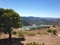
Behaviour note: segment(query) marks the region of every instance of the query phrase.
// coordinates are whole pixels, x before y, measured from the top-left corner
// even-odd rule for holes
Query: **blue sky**
[[[0,0],[0,8],[12,8],[13,9],[21,15],[19,16],[29,16],[42,17],[49,17],[60,18],[60,0]]]

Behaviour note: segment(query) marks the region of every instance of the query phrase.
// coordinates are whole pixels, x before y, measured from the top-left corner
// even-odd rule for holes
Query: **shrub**
[[[25,45],[46,45],[43,43],[39,44],[35,42],[31,42],[33,43],[28,43]]]
[[[30,36],[35,36],[35,33],[33,32],[27,32],[27,35]]]
[[[55,25],[52,26],[55,28]]]
[[[16,33],[18,32],[13,32],[14,35],[18,34]]]
[[[40,45],[40,44],[33,42],[32,43],[28,43],[25,45]]]
[[[45,45],[45,43],[40,44],[43,45]]]
[[[18,32],[19,37],[24,37],[24,32],[20,31],[22,32]]]
[[[37,34],[41,34],[41,32],[37,32]]]
[[[49,26],[45,26],[47,27],[43,27],[46,28],[51,28]]]
[[[46,32],[42,33],[48,35],[48,33]]]
[[[48,29],[47,32],[51,33],[53,31],[50,29]]]
[[[55,36],[57,32],[58,31],[54,30],[52,32]]]

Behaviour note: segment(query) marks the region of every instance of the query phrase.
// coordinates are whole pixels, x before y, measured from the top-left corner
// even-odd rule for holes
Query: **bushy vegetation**
[[[19,31],[18,33],[19,37],[24,37],[24,35],[25,33],[21,31],[22,32]]]
[[[47,32],[41,33],[43,32],[37,31],[39,32],[27,31],[18,31],[18,36],[21,37],[22,35],[22,37],[26,35],[29,36],[34,36],[42,34],[44,34],[48,35],[50,33],[54,35],[56,35],[57,31],[56,30],[48,29]],[[12,33],[15,34],[16,34],[16,32]]]
[[[51,33],[53,31],[50,29],[48,29],[47,32]]]
[[[37,32],[37,34],[41,34],[41,32]]]
[[[43,43],[39,44],[35,42],[31,42],[33,43],[28,43],[25,45],[46,45]]]
[[[12,43],[11,36],[11,35],[13,28],[17,28],[22,27],[22,25],[21,20],[22,20],[18,13],[16,12],[12,9],[8,9],[0,8],[0,32],[4,32],[4,33],[8,32],[9,36],[9,42],[10,40],[9,44],[12,45],[12,44],[11,41]]]
[[[54,30],[51,32],[55,35],[58,35],[56,34],[57,32],[58,31]]]
[[[13,32],[14,35],[18,34],[16,33],[18,32]]]
[[[56,33],[58,32],[56,30],[48,29],[47,32],[52,33],[54,34],[52,35],[58,35]]]
[[[30,36],[34,36],[37,35],[33,32],[27,32],[26,35]]]
[[[23,35],[31,36],[35,36],[37,34],[35,32],[23,31],[19,31],[18,34],[20,36],[25,36]]]

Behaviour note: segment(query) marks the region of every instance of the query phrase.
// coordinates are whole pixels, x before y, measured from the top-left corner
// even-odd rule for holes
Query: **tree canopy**
[[[10,43],[8,44],[12,45],[11,33],[12,29],[10,28],[18,28],[22,26],[21,22],[21,18],[20,18],[19,14],[12,9],[6,9],[0,8],[0,34],[2,32],[6,33],[7,31],[9,34],[9,39]]]
[[[21,23],[21,19],[18,13],[16,12],[12,9],[6,9],[0,8],[0,31],[4,32],[8,32],[10,30],[8,29],[12,27],[17,28],[22,26]]]

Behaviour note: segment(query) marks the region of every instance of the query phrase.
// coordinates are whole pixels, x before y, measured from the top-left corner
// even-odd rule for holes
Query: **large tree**
[[[17,28],[21,27],[21,19],[18,13],[11,9],[6,9],[0,8],[0,32],[4,32],[4,33],[8,32],[9,33],[9,37],[10,43],[11,43],[11,34],[12,28]],[[11,45],[11,44],[10,44],[10,45]]]

